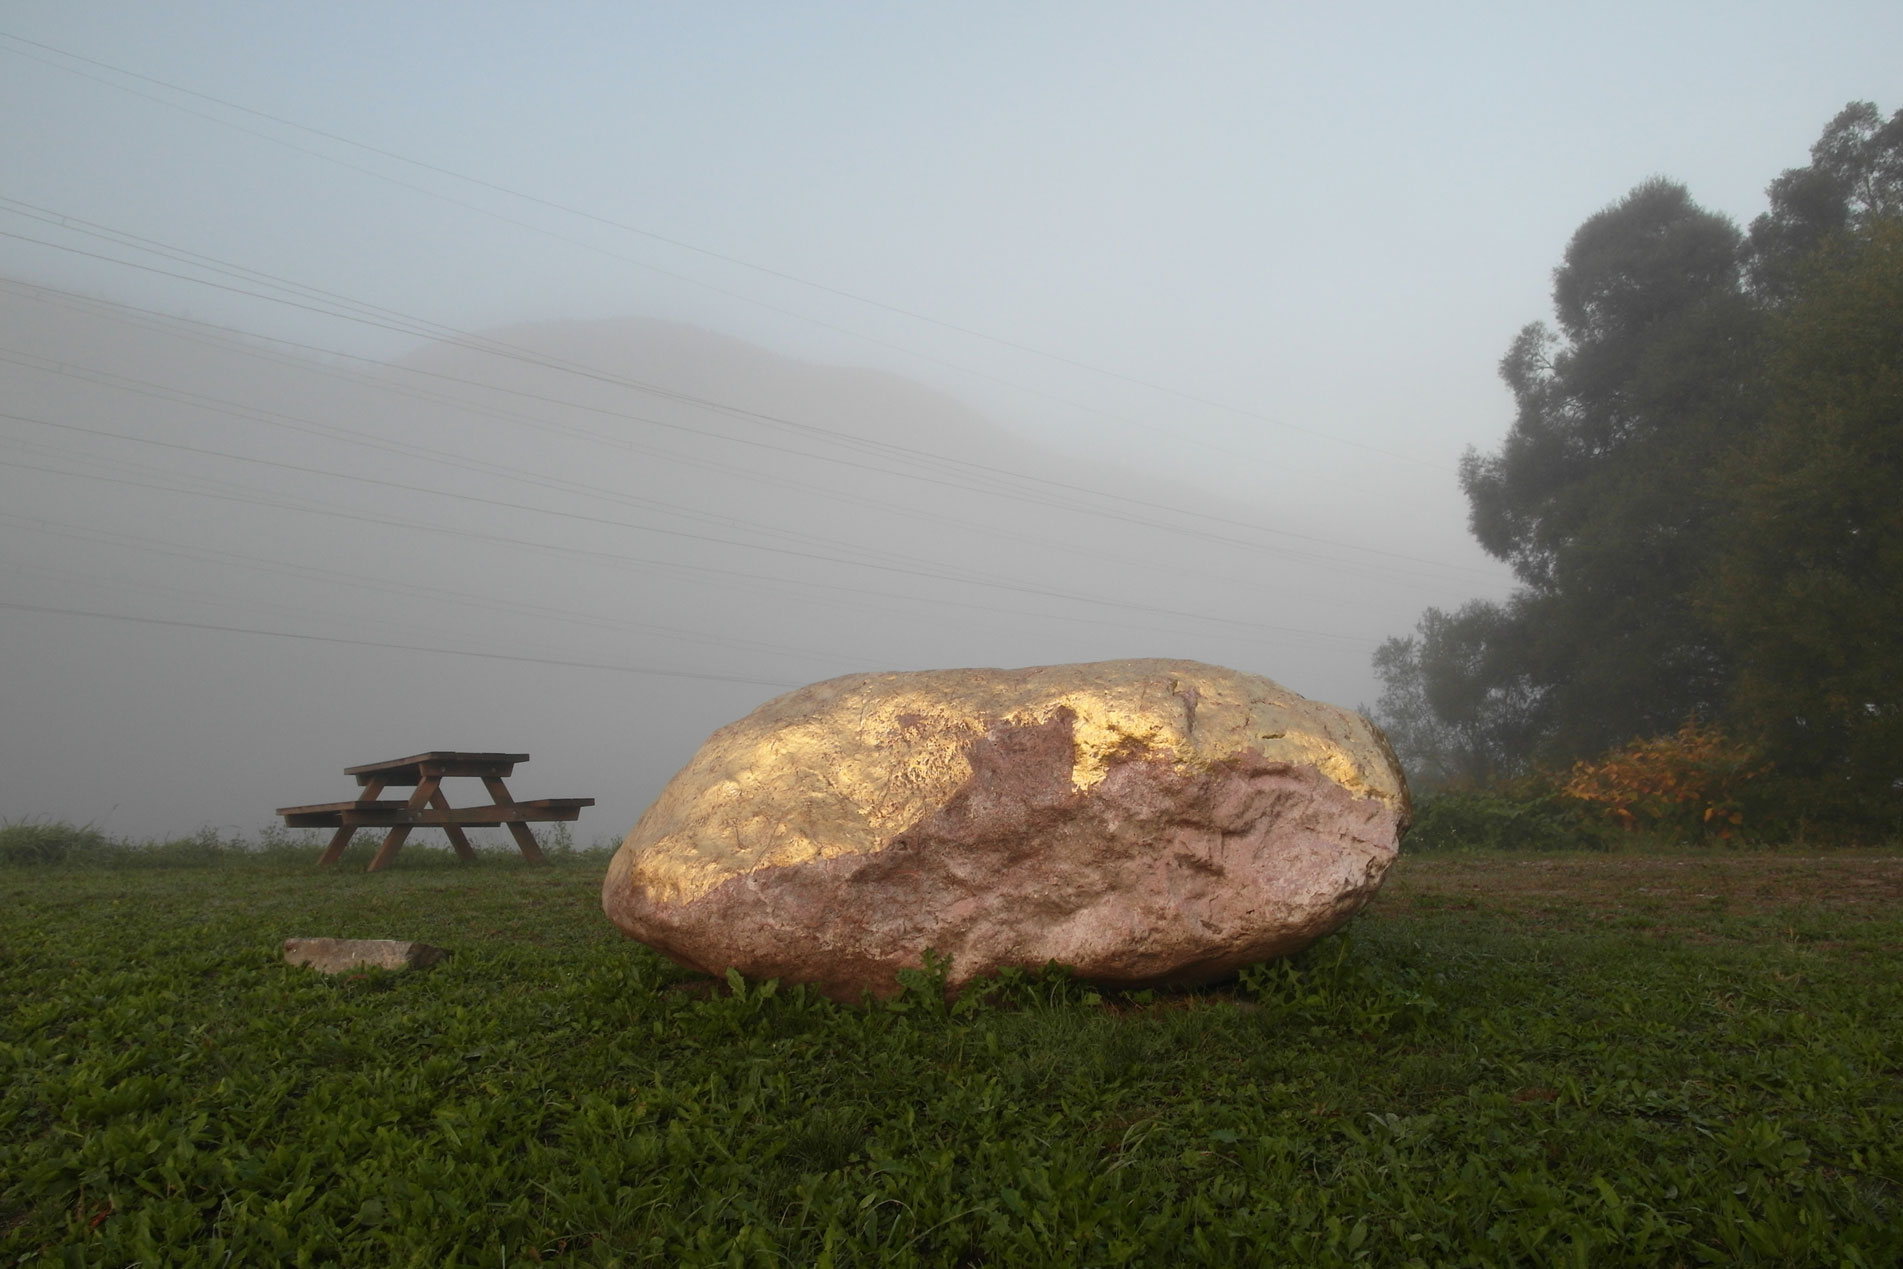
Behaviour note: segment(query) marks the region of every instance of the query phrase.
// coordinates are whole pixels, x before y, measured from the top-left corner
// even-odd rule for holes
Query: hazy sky
[[[1494,446],[1511,420],[1494,368],[1518,326],[1547,314],[1550,273],[1577,223],[1648,176],[1665,173],[1741,224],[1847,100],[1903,105],[1903,8],[1894,4],[1390,5],[1151,4],[722,5],[230,4],[83,5],[12,0],[0,12],[0,275],[358,357],[404,358],[438,328],[467,331],[554,320],[646,317],[688,323],[811,363],[882,370],[918,380],[1066,458],[1093,490],[1117,483],[1113,463],[1158,481],[1142,498],[1178,509],[1215,496],[1234,533],[1320,538],[1343,569],[1385,558],[1362,590],[1264,569],[1283,592],[1237,618],[1326,633],[1333,660],[1298,642],[1248,654],[1183,621],[1140,639],[962,636],[947,622],[929,644],[863,618],[863,640],[825,640],[872,669],[913,663],[908,650],[959,660],[1184,654],[1220,658],[1349,705],[1375,695],[1366,654],[1424,606],[1501,593],[1505,577],[1468,542],[1454,468],[1465,445]],[[387,757],[386,744],[478,746],[435,696],[398,704],[441,725],[387,726],[367,697],[277,766],[256,757],[260,734],[337,705],[347,660],[274,661],[239,635],[204,633],[177,651],[155,627],[96,631],[83,618],[0,608],[1,816],[61,815],[136,834],[261,824],[275,802],[336,795],[308,768]],[[21,469],[0,469],[0,597],[29,604],[154,615],[134,585],[94,601],[61,590],[63,573],[184,583],[107,545],[63,546],[21,521],[85,501]],[[681,716],[590,834],[619,836],[668,764],[770,690],[735,687]],[[231,745],[273,788],[246,794],[151,757],[189,701],[218,700],[197,746]],[[310,616],[235,570],[201,578],[197,599],[224,624],[305,630]],[[761,503],[754,528],[863,551],[885,532],[877,518],[825,523],[810,507]],[[265,706],[200,684],[225,656],[305,689]],[[1019,586],[1007,546],[938,545],[925,529],[908,548]],[[319,533],[258,525],[245,540],[281,563],[316,568]],[[1174,590],[1169,609],[1224,611],[1214,587],[1254,584],[1238,561]],[[750,677],[744,647],[699,662],[678,647],[641,644],[630,659]],[[666,624],[727,639],[737,618],[682,591]],[[396,638],[401,605],[362,597],[346,615],[369,640]],[[505,748],[561,745],[554,715],[483,735]],[[582,671],[563,671],[531,697],[598,692]],[[1046,502],[1050,533],[1079,544],[1096,532]],[[47,444],[38,424],[0,419],[0,443]],[[412,653],[390,652],[380,701],[402,691]],[[67,778],[114,735],[113,773]],[[1117,595],[1156,608],[1161,581],[1149,575]],[[245,295],[300,284],[302,308]],[[1126,523],[1111,554],[1150,550]],[[744,495],[697,490],[731,518]],[[612,657],[575,643],[559,659]],[[169,444],[200,435],[180,416]],[[910,422],[905,445],[933,448]]]

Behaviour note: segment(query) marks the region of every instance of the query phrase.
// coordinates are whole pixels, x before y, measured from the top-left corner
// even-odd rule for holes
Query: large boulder
[[[1339,926],[1377,891],[1410,815],[1404,778],[1381,733],[1357,713],[1310,701],[1265,678],[1186,660],[1132,660],[1011,670],[982,669],[849,675],[785,694],[715,733],[647,810],[614,857],[603,886],[604,911],[627,933],[697,970],[808,983],[841,1000],[897,993],[899,969],[922,966],[928,948],[948,960],[951,988],[1008,966],[1035,968],[1055,960],[1091,980],[1114,985],[1198,984],[1303,946]]]

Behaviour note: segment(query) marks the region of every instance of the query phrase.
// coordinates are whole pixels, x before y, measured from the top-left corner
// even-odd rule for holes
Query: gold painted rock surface
[[[1188,660],[1131,660],[1013,670],[981,669],[850,675],[790,692],[716,732],[643,815],[612,861],[603,888],[603,909],[622,930],[694,969],[813,984],[838,999],[895,995],[899,969],[920,967],[927,948],[949,960],[952,988],[1010,965],[1034,969],[1054,960],[1095,981],[1118,985],[1195,984],[1297,949],[1339,926],[1377,890],[1410,814],[1404,779],[1382,735],[1358,714],[1305,699],[1267,679]]]

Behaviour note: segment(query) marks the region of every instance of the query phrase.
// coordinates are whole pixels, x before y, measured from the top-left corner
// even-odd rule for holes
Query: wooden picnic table
[[[594,798],[551,798],[515,802],[504,783],[517,764],[528,762],[529,754],[432,751],[400,759],[346,768],[362,788],[357,800],[278,808],[288,827],[331,827],[337,830],[319,860],[320,867],[335,864],[358,828],[382,827],[389,829],[368,871],[382,870],[392,862],[413,827],[441,827],[461,859],[473,860],[477,855],[462,829],[467,826],[507,826],[524,858],[533,864],[546,861],[528,825],[532,822],[577,821],[581,808],[594,805]],[[480,778],[491,797],[491,805],[453,809],[440,788],[443,778]],[[414,792],[405,801],[377,800],[385,788],[414,786]]]

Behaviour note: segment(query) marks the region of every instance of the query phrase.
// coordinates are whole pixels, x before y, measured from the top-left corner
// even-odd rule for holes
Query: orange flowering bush
[[[1597,760],[1576,762],[1561,790],[1568,796],[1593,804],[1611,821],[1628,830],[1649,829],[1680,837],[1714,835],[1727,841],[1744,822],[1743,787],[1770,769],[1753,749],[1729,738],[1720,728],[1692,719],[1672,735],[1636,741]]]

